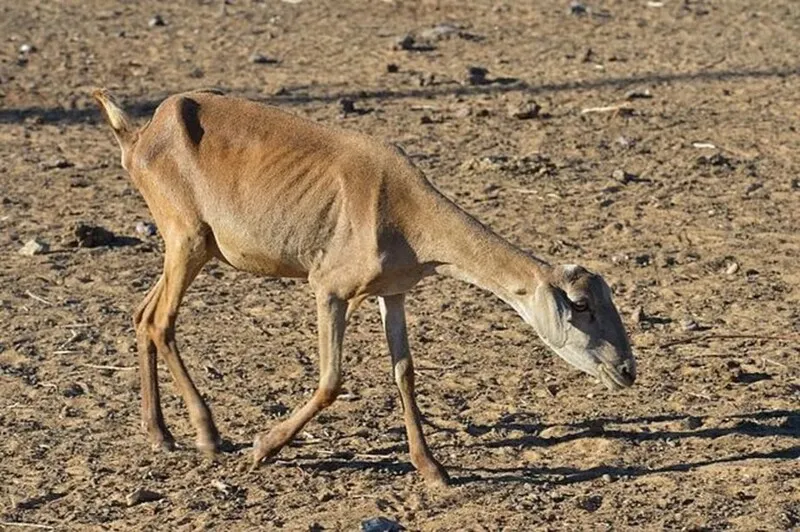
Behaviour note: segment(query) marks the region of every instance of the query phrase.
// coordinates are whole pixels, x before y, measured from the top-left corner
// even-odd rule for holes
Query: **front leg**
[[[415,400],[413,364],[408,343],[404,306],[404,294],[380,297],[379,302],[382,320],[391,355],[395,379],[400,392],[408,441],[411,462],[426,480],[435,484],[446,485],[450,482],[447,472],[433,456],[425,440],[421,424],[421,415]]]
[[[273,428],[269,433],[258,435],[254,443],[254,468],[267,459],[277,454],[303,427],[311,419],[320,411],[334,402],[340,390],[342,378],[341,373],[341,359],[342,345],[346,322],[347,303],[343,300],[327,293],[317,293],[317,302],[320,367],[320,378],[318,388],[310,400],[286,420]]]

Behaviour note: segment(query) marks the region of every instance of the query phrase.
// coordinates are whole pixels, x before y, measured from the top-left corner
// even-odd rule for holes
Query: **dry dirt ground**
[[[0,4],[0,521],[66,529],[153,530],[227,529],[357,530],[364,519],[383,515],[412,530],[789,530],[800,527],[800,273],[800,67],[800,3],[790,0],[587,1],[585,13],[563,1],[255,1],[207,2],[33,1]],[[160,372],[166,418],[181,447],[169,454],[153,454],[139,428],[139,396],[131,312],[161,271],[161,240],[134,230],[151,218],[120,166],[118,148],[87,94],[96,85],[110,86],[142,121],[168,93],[210,85],[251,97],[326,123],[353,128],[400,144],[441,190],[509,240],[551,262],[583,262],[608,277],[636,348],[641,373],[635,388],[611,394],[549,353],[522,320],[492,295],[448,279],[427,279],[408,297],[411,341],[418,365],[419,398],[431,447],[450,470],[455,486],[444,491],[427,487],[410,467],[399,407],[375,301],[367,302],[352,321],[346,341],[346,396],[312,422],[296,442],[258,472],[242,472],[254,434],[269,428],[308,397],[317,381],[314,300],[305,282],[255,278],[215,263],[205,268],[187,295],[177,330],[183,357],[235,450],[209,462],[194,450],[192,429],[166,369]],[[109,246],[69,247],[78,222],[107,228],[118,236]],[[49,243],[50,253],[24,257],[17,252],[32,237]],[[160,500],[128,506],[126,496],[138,488],[159,493]],[[342,113],[342,97],[364,112]],[[485,79],[466,73],[475,66],[489,69]],[[395,41],[409,32],[415,38],[394,50]],[[614,112],[581,112],[617,104]],[[158,13],[165,25],[147,24]]]

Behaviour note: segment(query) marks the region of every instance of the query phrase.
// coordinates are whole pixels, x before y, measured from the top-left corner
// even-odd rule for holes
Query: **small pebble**
[[[162,494],[152,491],[140,488],[131,493],[126,496],[126,505],[130,507],[143,503],[157,501],[165,498]]]
[[[728,265],[728,266],[724,272],[728,275],[732,275],[736,274],[739,270],[739,266],[737,262],[733,262]]]
[[[686,318],[681,320],[681,327],[686,331],[697,331],[700,327],[698,323],[694,319],[690,318]]]
[[[633,322],[638,324],[646,321],[646,315],[644,310],[642,306],[638,306],[633,312],[632,317]]]
[[[139,221],[135,227],[135,231],[139,234],[145,236],[153,236],[157,233],[157,229],[155,225],[149,222]]]
[[[413,50],[415,43],[415,39],[413,35],[409,34],[406,34],[394,40],[392,45],[392,49],[397,50]]]
[[[586,6],[579,1],[573,0],[570,4],[568,13],[574,15],[585,15],[588,11]]]
[[[20,255],[31,256],[43,254],[49,252],[49,245],[45,242],[37,238],[35,238],[30,240],[21,248],[17,251]]]
[[[628,91],[625,95],[626,100],[642,99],[649,99],[653,97],[649,90],[645,89],[646,90],[634,90]]]
[[[682,428],[689,430],[694,430],[704,425],[701,419],[693,416],[689,416],[683,420],[681,424]]]
[[[361,532],[399,532],[405,530],[405,527],[398,523],[382,516],[380,517],[371,518],[361,522]]]
[[[33,45],[26,43],[22,44],[19,48],[19,53],[23,54],[27,54],[32,53],[37,51],[37,48]]]
[[[166,22],[159,14],[155,14],[148,22],[148,26],[152,28],[157,27],[161,27],[166,26]]]
[[[254,64],[277,64],[279,61],[276,59],[268,57],[260,53],[256,52],[249,56],[249,61]]]
[[[472,85],[481,85],[488,84],[489,82],[486,77],[489,71],[485,68],[476,66],[473,66],[468,68],[467,82]]]
[[[395,73],[399,72],[399,67],[397,64],[391,63],[386,65],[386,72],[389,73]]]
[[[469,106],[465,105],[460,107],[454,111],[453,116],[457,118],[464,118],[468,117],[471,113],[471,110]]]
[[[507,110],[509,117],[524,120],[532,119],[538,117],[542,107],[535,102],[530,102],[528,103],[524,103],[517,105],[510,105]]]
[[[603,474],[602,477],[601,477],[604,482],[608,483],[612,482],[613,479],[611,475],[607,473],[605,474]]]
[[[351,99],[347,98],[343,98],[339,100],[340,109],[343,113],[348,114],[355,113],[356,111],[355,105],[355,101]]]

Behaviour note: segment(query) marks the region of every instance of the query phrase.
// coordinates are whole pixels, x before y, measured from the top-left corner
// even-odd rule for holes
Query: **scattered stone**
[[[135,229],[136,233],[145,236],[153,236],[157,233],[157,229],[154,224],[149,222],[140,221],[136,223]]]
[[[603,497],[599,495],[590,495],[592,496],[584,497],[578,499],[576,504],[579,508],[584,510],[588,512],[594,512],[598,510],[601,506],[603,502]]]
[[[604,482],[609,483],[611,483],[613,480],[612,476],[610,474],[606,473],[607,474],[603,474],[601,478]]]
[[[68,247],[91,248],[110,245],[116,237],[111,231],[97,225],[92,225],[82,222],[75,223],[71,236],[66,237],[64,245]]]
[[[386,72],[389,73],[398,73],[399,71],[399,67],[397,64],[391,63],[386,65]]]
[[[84,386],[78,383],[71,383],[62,390],[62,394],[64,397],[71,398],[77,397],[86,393],[87,391]]]
[[[728,266],[724,272],[728,275],[732,275],[736,274],[739,270],[739,266],[737,262],[733,262],[728,265]]]
[[[457,118],[464,118],[468,117],[471,113],[471,108],[467,105],[465,105],[460,107],[454,111],[453,116]]]
[[[420,124],[430,124],[434,123],[434,120],[429,115],[425,114],[420,117]]]
[[[791,188],[794,190],[800,190],[800,179],[793,179],[791,182]]]
[[[351,114],[362,115],[370,112],[372,109],[364,109],[356,107],[355,100],[348,98],[341,98],[338,103],[342,112],[343,116],[347,116]]]
[[[526,102],[519,104],[512,104],[507,107],[508,117],[524,120],[532,119],[538,117],[542,107],[535,102]]]
[[[413,35],[409,34],[406,34],[400,37],[399,37],[393,42],[392,47],[393,50],[403,50],[408,51],[414,49],[416,41]]]
[[[699,324],[695,320],[691,318],[683,318],[680,323],[683,330],[688,331],[698,331],[700,328]]]
[[[162,494],[141,488],[134,491],[126,496],[126,506],[131,507],[143,503],[158,501],[164,498]]]
[[[166,23],[162,16],[158,14],[156,14],[148,21],[148,25],[150,28],[167,26],[166,25]]]
[[[484,85],[490,83],[486,77],[489,71],[485,68],[477,66],[470,66],[468,70],[467,82],[472,85]]]
[[[652,258],[650,255],[646,254],[642,254],[635,257],[635,261],[638,266],[643,267],[647,266],[651,264]]]
[[[638,324],[642,323],[646,321],[647,317],[644,310],[642,306],[638,306],[632,314],[632,318],[633,322]]]
[[[254,64],[278,64],[279,62],[277,59],[271,58],[257,52],[255,52],[249,56],[249,61]]]
[[[361,526],[361,532],[399,532],[405,530],[405,527],[396,522],[384,517],[375,517],[362,521]]]
[[[621,169],[617,169],[612,172],[612,178],[622,184],[627,184],[636,180],[638,176]]]
[[[626,100],[644,99],[649,99],[653,97],[649,90],[645,89],[646,90],[634,90],[628,91],[625,95]]]
[[[61,169],[70,168],[75,164],[63,158],[57,158],[48,162],[44,162],[39,165],[42,170]]]
[[[435,81],[435,73],[424,73],[419,76],[418,82],[421,87],[434,85]]]
[[[624,148],[628,148],[632,147],[635,143],[633,140],[621,135],[617,137],[616,142],[618,144]]]
[[[745,190],[745,195],[749,196],[749,195],[763,187],[763,183],[754,182],[749,185]]]
[[[688,416],[687,418],[683,419],[681,423],[681,427],[686,430],[694,430],[702,426],[704,424],[700,418],[692,416]]]
[[[196,67],[190,71],[188,75],[192,78],[197,79],[203,78],[205,75],[204,71],[200,68]]]
[[[558,392],[558,388],[556,385],[552,384],[548,384],[544,386],[546,390],[549,394],[550,395],[555,398],[556,397]]]
[[[588,10],[586,6],[577,0],[573,0],[570,4],[568,14],[575,15],[579,16],[588,14]]]
[[[36,52],[37,48],[33,45],[27,43],[23,43],[19,48],[19,53],[23,54],[27,54]]]
[[[21,248],[17,251],[20,255],[31,256],[43,254],[47,253],[49,250],[49,245],[45,242],[37,238],[35,238],[30,240]]]

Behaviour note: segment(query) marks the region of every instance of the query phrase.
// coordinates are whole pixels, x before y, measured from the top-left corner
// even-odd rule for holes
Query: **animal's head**
[[[529,301],[528,320],[546,344],[571,365],[599,379],[607,388],[615,390],[630,386],[635,382],[636,366],[627,335],[618,312],[612,301],[611,291],[602,277],[579,266],[565,265],[546,270],[543,281],[536,288]]]

